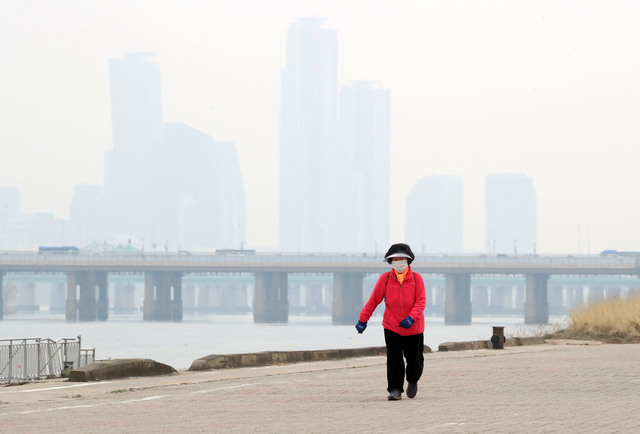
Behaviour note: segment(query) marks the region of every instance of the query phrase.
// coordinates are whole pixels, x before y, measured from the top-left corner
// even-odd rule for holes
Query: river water
[[[0,339],[19,338],[74,338],[80,335],[82,339],[82,348],[95,348],[97,360],[123,358],[147,358],[181,369],[188,368],[194,360],[211,354],[233,354],[266,351],[284,351],[356,348],[374,346],[384,346],[384,339],[380,316],[373,316],[364,334],[358,334],[353,325],[338,326],[331,324],[331,316],[289,316],[288,324],[254,324],[252,314],[242,315],[197,314],[185,315],[182,322],[144,322],[140,313],[128,315],[110,315],[107,322],[66,322],[63,316],[45,312],[7,314],[0,322]],[[532,336],[561,327],[565,324],[566,318],[555,317],[551,319],[550,326],[525,326],[521,316],[475,317],[470,325],[445,325],[443,318],[426,317],[425,344],[436,352],[440,343],[491,339],[493,326],[505,326],[505,336]]]

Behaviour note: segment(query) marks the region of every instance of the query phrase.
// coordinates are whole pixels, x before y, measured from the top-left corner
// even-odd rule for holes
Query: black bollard
[[[504,327],[498,326],[493,326],[493,334],[491,338],[491,342],[493,346],[493,349],[503,349],[504,347],[504,343],[506,340],[504,336]]]

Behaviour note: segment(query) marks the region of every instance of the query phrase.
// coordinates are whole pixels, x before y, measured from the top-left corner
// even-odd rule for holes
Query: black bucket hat
[[[408,260],[408,264],[411,264],[415,257],[409,245],[402,243],[392,244],[391,246],[385,255],[384,260],[385,261],[390,263],[394,257],[406,257]]]

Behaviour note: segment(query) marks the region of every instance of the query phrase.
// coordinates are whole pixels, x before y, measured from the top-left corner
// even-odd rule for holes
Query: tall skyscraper
[[[339,236],[338,252],[374,252],[384,250],[389,242],[389,176],[389,121],[390,111],[389,92],[370,82],[354,82],[342,88],[340,96],[339,135],[340,151],[333,164],[338,168],[337,178],[341,187],[335,197],[336,203],[340,205],[339,221],[336,226],[335,234]]]
[[[406,240],[412,247],[414,252],[431,253],[459,253],[463,251],[463,180],[457,176],[427,176],[418,180],[406,199],[406,213],[405,222]]]
[[[280,249],[284,251],[329,251],[335,248],[336,241],[334,231],[340,215],[336,206],[335,199],[338,188],[336,161],[340,159],[337,144],[336,112],[337,84],[337,39],[335,30],[327,28],[323,19],[305,17],[290,25],[287,38],[286,66],[281,75],[280,165],[280,188],[279,231]]]
[[[488,174],[485,179],[485,243],[487,252],[504,254],[523,253],[536,253],[537,208],[537,201],[533,182],[527,175],[515,173]]]
[[[110,225],[110,235],[123,238],[149,238],[153,235],[149,229],[149,213],[151,206],[149,192],[155,188],[151,179],[151,160],[154,146],[162,140],[163,130],[160,72],[159,66],[148,61],[149,53],[125,55],[124,59],[109,59],[112,126],[114,149],[105,155],[104,182],[107,221]]]
[[[119,153],[124,153],[145,158],[150,154],[153,144],[158,142],[162,139],[163,123],[160,71],[159,66],[149,61],[153,53],[137,53],[133,54],[125,54],[123,59],[109,59],[111,109],[114,150]]]

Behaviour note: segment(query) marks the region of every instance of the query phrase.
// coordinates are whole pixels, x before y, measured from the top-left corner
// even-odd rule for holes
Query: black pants
[[[423,373],[424,359],[423,353],[424,347],[424,337],[423,333],[409,336],[402,336],[390,330],[384,329],[385,340],[387,353],[387,370],[388,392],[396,388],[404,393],[405,363],[403,357],[406,359],[406,378],[408,382],[417,383]]]

